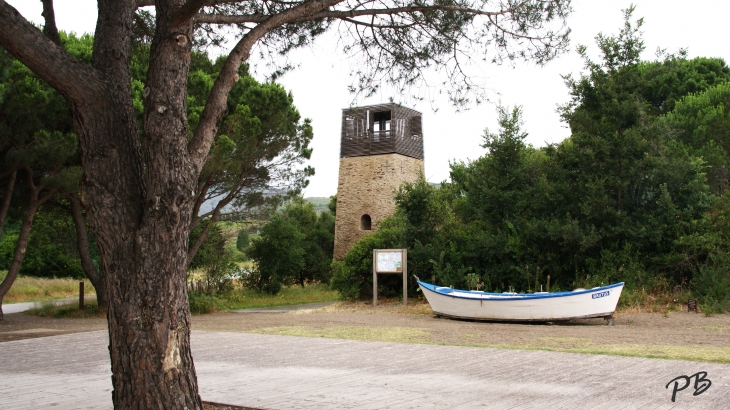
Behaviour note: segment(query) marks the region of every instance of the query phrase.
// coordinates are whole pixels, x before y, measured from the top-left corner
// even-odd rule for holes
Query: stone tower
[[[382,104],[370,106],[343,109],[342,122],[341,147],[335,228],[334,259],[341,260],[356,242],[365,235],[376,230],[380,222],[395,211],[394,194],[403,182],[413,182],[424,173],[422,122],[421,113],[397,104]]]

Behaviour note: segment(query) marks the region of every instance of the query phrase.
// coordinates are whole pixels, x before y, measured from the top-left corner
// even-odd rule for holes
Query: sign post
[[[403,304],[407,307],[407,249],[373,249],[373,306],[377,305],[377,274],[397,274],[402,273],[403,279]]]

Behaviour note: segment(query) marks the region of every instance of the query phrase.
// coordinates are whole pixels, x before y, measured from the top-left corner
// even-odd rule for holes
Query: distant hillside
[[[304,199],[314,205],[314,209],[319,212],[323,211],[328,210],[328,203],[329,205],[330,198],[326,197],[309,197]]]

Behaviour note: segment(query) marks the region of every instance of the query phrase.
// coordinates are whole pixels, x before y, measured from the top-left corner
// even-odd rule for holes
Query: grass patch
[[[402,327],[385,327],[339,326],[320,328],[308,326],[279,326],[255,329],[252,333],[292,336],[335,338],[352,340],[426,344],[435,344],[474,347],[522,350],[538,350],[559,352],[652,358],[722,363],[730,364],[730,347],[654,345],[622,344],[594,344],[590,339],[570,337],[548,337],[536,338],[533,342],[525,344],[491,344],[465,343],[447,343],[434,341],[430,336],[429,329]],[[474,339],[480,335],[475,333],[461,335],[465,339]]]
[[[46,300],[78,296],[79,283],[80,279],[62,278],[43,278],[23,276],[19,275],[8,292],[3,299],[3,303],[17,303]],[[95,294],[95,290],[89,280],[85,279],[85,294]],[[8,271],[0,271],[0,282],[4,279]]]
[[[613,345],[595,345],[569,349],[563,351],[580,353],[599,354],[639,357],[697,361],[703,362],[730,363],[730,347],[687,346],[659,345],[635,345],[631,344],[625,345],[611,344]]]
[[[272,295],[250,289],[236,289],[230,292],[216,296],[200,295],[189,295],[190,308],[192,313],[196,314],[211,313],[219,311],[254,308],[259,308],[334,301],[340,300],[340,292],[332,290],[329,286],[321,284],[311,284],[304,287],[296,286],[284,287],[278,295]]]
[[[422,315],[433,315],[433,311],[428,303],[422,300],[416,300],[416,302],[409,301],[408,306],[403,306],[401,301],[397,299],[390,299],[380,300],[379,298],[378,305],[374,307],[371,302],[353,301],[341,301],[335,304],[321,308],[312,310],[303,310],[288,312],[292,314],[325,313],[349,313],[384,314],[399,314]]]
[[[315,328],[308,326],[281,326],[275,327],[255,329],[253,333],[277,335],[332,338],[355,340],[368,341],[398,342],[403,343],[427,343],[428,329],[403,327],[376,327],[376,328],[357,326],[337,326],[322,328]]]
[[[584,338],[566,337],[543,337],[539,338],[536,338],[539,347],[543,347],[553,349],[559,349],[563,350],[568,349],[583,348],[592,345],[592,341],[588,339]]]
[[[525,350],[537,350],[572,353],[591,354],[636,357],[653,358],[721,363],[730,364],[730,347],[683,346],[663,345],[652,345],[618,344],[596,345],[588,343],[581,346],[569,347],[549,347],[541,344],[529,345],[483,344],[469,344],[464,346],[491,348]]]
[[[84,305],[86,306],[83,310],[79,308],[78,303],[71,303],[60,305],[55,305],[50,302],[43,303],[40,308],[33,308],[25,312],[25,313],[41,317],[66,318],[106,318],[106,311],[100,308],[96,302],[97,301],[90,301]]]
[[[711,331],[730,331],[730,326],[705,326],[700,328]]]

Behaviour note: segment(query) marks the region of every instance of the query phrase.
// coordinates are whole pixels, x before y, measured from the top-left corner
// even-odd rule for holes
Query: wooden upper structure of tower
[[[393,103],[347,108],[343,109],[340,158],[364,156],[395,153],[422,160],[424,159],[422,120],[421,112]]]
[[[424,172],[424,150],[421,112],[393,103],[343,109],[340,159],[335,227],[334,258],[340,261],[358,240],[377,229],[380,222],[395,212],[395,193],[403,182],[414,183]]]

